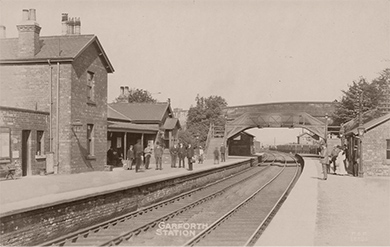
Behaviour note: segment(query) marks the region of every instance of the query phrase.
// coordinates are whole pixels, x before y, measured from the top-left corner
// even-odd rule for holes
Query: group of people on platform
[[[120,155],[116,149],[110,148],[107,153],[108,164],[114,166],[118,166],[122,165],[125,170],[131,170],[135,167],[135,172],[141,171],[141,166],[144,165],[144,170],[151,169],[150,164],[152,155],[154,155],[156,165],[155,170],[162,170],[164,147],[157,141],[156,145],[148,144],[143,150],[140,139],[135,145],[130,145],[129,150],[128,148],[126,159],[122,160]],[[204,151],[202,146],[197,147],[193,147],[191,143],[185,146],[183,143],[175,144],[169,149],[171,160],[171,168],[185,168],[185,161],[187,158],[188,170],[192,172],[194,163],[203,164],[204,158]],[[216,147],[214,154],[214,164],[219,163],[219,157],[221,157],[221,162],[226,161],[226,147],[222,144],[220,148]]]
[[[322,144],[320,153],[321,159],[320,161],[322,165],[323,176],[323,180],[327,180],[327,174],[330,174],[332,168],[333,174],[338,175],[345,176],[343,175],[348,175],[347,169],[348,165],[348,150],[346,145],[345,144],[342,148],[340,145],[335,146],[332,150],[328,150],[327,146]],[[357,170],[356,165],[357,167],[357,162],[354,162],[353,167],[353,171]]]

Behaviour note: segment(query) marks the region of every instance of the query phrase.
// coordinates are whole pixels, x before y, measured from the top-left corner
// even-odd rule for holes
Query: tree
[[[188,112],[187,121],[187,129],[179,133],[179,138],[181,142],[187,143],[198,144],[204,146],[207,138],[208,130],[209,132],[210,123],[213,123],[217,125],[225,125],[225,120],[222,111],[223,108],[227,106],[226,100],[219,96],[200,97],[198,94],[196,98],[196,106],[190,108]]]
[[[367,82],[366,78],[360,77],[358,81],[353,81],[352,85],[350,85],[347,91],[342,91],[344,95],[342,97],[340,102],[336,101],[337,102],[335,111],[332,116],[333,121],[332,125],[339,125],[357,117],[358,117],[360,112],[363,113],[363,112],[372,111],[371,116],[376,117],[380,116],[380,111],[379,113],[378,108],[383,101],[386,96],[385,88],[389,86],[390,70],[386,68],[380,76],[371,83]]]
[[[150,92],[146,90],[142,89],[137,89],[133,88],[129,90],[129,92],[122,95],[121,95],[115,99],[115,102],[119,102],[136,103],[155,103],[158,101],[152,97]]]

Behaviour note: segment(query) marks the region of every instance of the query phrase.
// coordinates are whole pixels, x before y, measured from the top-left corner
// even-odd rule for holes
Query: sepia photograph
[[[390,246],[390,0],[0,0],[0,246]]]

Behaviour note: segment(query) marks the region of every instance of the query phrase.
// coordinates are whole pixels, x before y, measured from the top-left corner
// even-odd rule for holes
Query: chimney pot
[[[36,21],[36,10],[34,9],[30,9],[29,14],[29,20]]]
[[[68,14],[66,13],[62,13],[62,35],[66,35],[68,32],[68,26],[67,21],[68,23]]]
[[[69,20],[68,19],[68,13],[62,13],[62,22]]]
[[[0,39],[6,38],[6,27],[2,25],[0,25]]]
[[[80,18],[75,18],[75,29],[74,27],[75,34],[79,35],[81,32],[81,25]]]
[[[124,88],[124,95],[127,96],[129,95],[129,88],[130,87],[126,86]]]
[[[123,96],[124,94],[124,88],[122,85],[120,88],[120,96]]]
[[[23,9],[22,12],[22,22],[25,22],[29,20],[29,10],[27,9]]]

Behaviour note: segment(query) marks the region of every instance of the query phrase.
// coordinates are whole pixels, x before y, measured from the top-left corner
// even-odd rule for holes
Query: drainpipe
[[[56,119],[56,164],[54,168],[54,173],[57,174],[58,174],[59,170],[59,146],[60,148],[59,142],[60,144],[59,137],[59,110],[60,100],[59,96],[60,88],[59,90],[60,82],[59,84],[60,78],[60,64],[61,63],[57,62],[57,87],[56,94],[57,100]]]
[[[48,64],[50,68],[50,106],[49,113],[50,111],[49,127],[50,125],[49,134],[50,152],[52,152],[52,138],[53,140],[52,133],[52,107],[53,103],[52,94],[52,68],[51,63],[49,58],[48,60]]]

